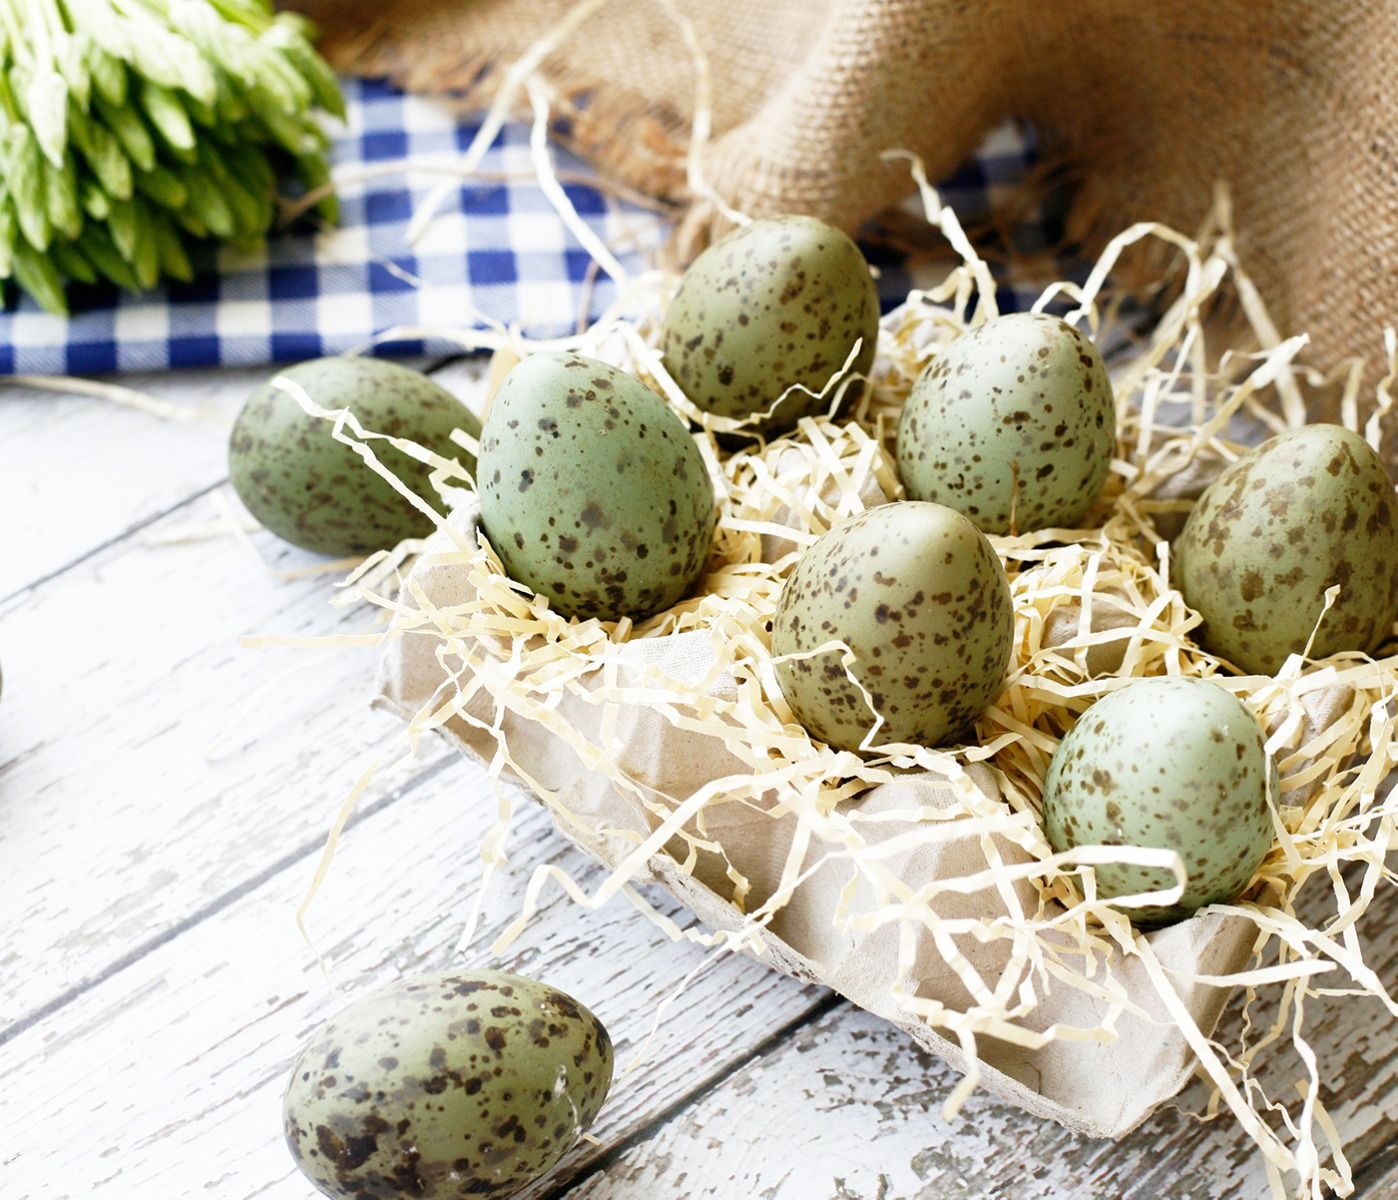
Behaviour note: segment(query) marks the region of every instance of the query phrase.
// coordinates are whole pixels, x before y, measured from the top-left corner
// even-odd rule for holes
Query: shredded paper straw
[[[1398,1016],[1398,1006],[1366,959],[1362,921],[1380,888],[1397,882],[1387,866],[1398,803],[1381,785],[1398,761],[1393,714],[1398,658],[1346,654],[1312,664],[1295,655],[1276,677],[1236,676],[1191,640],[1198,619],[1171,584],[1168,538],[1197,494],[1174,486],[1194,472],[1203,484],[1260,433],[1304,423],[1316,378],[1296,364],[1305,338],[1282,338],[1235,258],[1226,194],[1197,238],[1146,222],[1111,240],[1084,285],[1053,284],[1036,307],[1066,295],[1076,304],[1068,318],[1099,334],[1113,310],[1107,293],[1116,261],[1136,243],[1156,242],[1175,250],[1184,282],[1132,358],[1115,368],[1119,437],[1111,478],[1081,527],[991,538],[1010,579],[1015,615],[1014,649],[1005,688],[966,746],[942,749],[896,744],[859,756],[812,741],[796,722],[777,685],[767,633],[784,580],[804,549],[841,519],[901,496],[892,450],[897,417],[914,379],[955,335],[994,312],[994,282],[987,267],[914,162],[927,217],[962,258],[937,286],[913,292],[884,322],[869,385],[844,419],[808,418],[789,436],[732,452],[719,439],[742,424],[697,411],[663,370],[657,325],[672,278],[621,275],[624,302],[579,336],[546,344],[577,349],[636,373],[694,425],[721,502],[708,570],[694,596],[646,622],[567,621],[506,576],[488,543],[436,518],[445,533],[427,546],[425,561],[465,572],[469,598],[441,609],[400,569],[417,544],[378,556],[348,580],[348,597],[372,604],[387,622],[367,638],[433,638],[444,683],[409,723],[408,741],[458,720],[493,738],[492,778],[514,777],[547,804],[565,832],[587,824],[518,760],[503,729],[506,715],[534,723],[651,816],[652,833],[588,829],[635,845],[591,893],[555,865],[530,879],[521,915],[494,948],[502,951],[527,923],[547,887],[592,908],[621,893],[667,932],[725,952],[760,947],[756,937],[808,882],[812,860],[841,861],[878,903],[856,915],[842,902],[833,919],[859,929],[898,927],[901,971],[892,992],[901,1011],[932,1021],[965,1050],[972,1069],[946,1106],[952,1113],[975,1085],[978,1038],[1024,1044],[1111,1039],[1117,1016],[1133,1007],[1102,968],[1114,956],[1137,957],[1212,1089],[1206,1116],[1227,1109],[1260,1148],[1276,1195],[1349,1194],[1352,1176],[1321,1094],[1328,1074],[1307,1040],[1307,1018],[1324,995],[1366,996]],[[1180,871],[1173,852],[1094,847],[1055,855],[1041,831],[1041,787],[1055,746],[1086,707],[1130,679],[1163,674],[1211,678],[1244,701],[1266,729],[1282,785],[1275,845],[1246,894],[1224,909],[1254,924],[1257,937],[1248,969],[1192,982],[1243,989],[1247,1015],[1265,992],[1281,993],[1283,1018],[1264,1030],[1246,1020],[1235,1044],[1225,1045],[1194,1025],[1172,978],[1120,907],[1096,898],[1092,865],[1126,860]],[[796,824],[778,885],[763,895],[728,861],[737,931],[682,930],[649,906],[635,886],[658,855],[691,870],[701,854],[725,857],[720,816],[739,810]],[[612,731],[628,706],[643,706],[676,728],[714,739],[742,768],[680,797],[629,776]],[[847,801],[912,769],[942,777],[957,797],[952,807],[893,816],[915,823],[895,847],[869,838],[870,820],[849,813]],[[893,849],[970,835],[987,847],[987,876],[911,886],[887,865]],[[620,685],[616,651],[626,642],[705,632],[713,663],[698,679],[677,679],[652,669],[641,684]],[[970,999],[960,1010],[917,996],[910,931],[926,930]],[[1102,1026],[1031,1028],[1037,998],[1052,982],[1105,1002]],[[1357,384],[1347,384],[1341,417],[1378,447],[1398,371],[1398,338],[1385,334],[1390,366],[1362,428]],[[1224,293],[1238,297],[1254,343],[1222,354],[1209,345],[1208,310]],[[536,164],[551,200],[561,203],[544,142],[548,94],[527,68],[509,77],[534,110]],[[932,902],[950,890],[972,895],[992,887],[1009,916],[946,918]],[[296,395],[382,476],[372,430]],[[511,331],[433,330],[513,359],[534,349]],[[1008,944],[1008,967],[984,979],[957,947],[964,937]],[[1253,1072],[1260,1051],[1289,1040],[1296,1072],[1281,1090]],[[505,835],[512,807],[502,793],[482,858],[486,874],[508,868]],[[1321,916],[1298,916],[1298,893],[1317,876],[1334,901]],[[456,467],[396,438],[389,442],[437,468],[434,478],[450,500]],[[565,697],[591,710],[586,731],[559,711]],[[615,316],[641,296],[649,316],[633,323]],[[605,272],[620,274],[606,247],[589,245]],[[560,218],[578,232],[563,198]],[[1023,852],[1009,863],[996,846]],[[1038,902],[1020,902],[1026,883]]]

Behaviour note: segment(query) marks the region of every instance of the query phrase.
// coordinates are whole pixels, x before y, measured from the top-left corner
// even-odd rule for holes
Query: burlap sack
[[[904,148],[922,156],[933,179],[957,166],[991,126],[1008,116],[1031,120],[1044,134],[1049,155],[1073,165],[1080,180],[1073,231],[1091,240],[1140,219],[1195,229],[1211,204],[1216,180],[1231,186],[1243,257],[1285,333],[1307,329],[1322,366],[1356,353],[1380,366],[1380,328],[1398,317],[1398,0],[1077,0],[1069,5],[1027,0],[772,0],[673,0],[691,22],[712,74],[713,141],[707,152],[707,178],[730,203],[749,214],[804,210],[851,227],[895,202],[911,188],[906,163],[883,161],[879,152]],[[569,30],[575,0],[383,0],[373,5],[294,0],[319,20],[336,63],[368,74],[387,74],[415,89],[456,92],[475,105],[491,97],[509,66],[543,34],[566,34],[543,70],[572,104],[567,133],[591,156],[634,186],[686,202],[684,159],[694,113],[694,63],[667,5],[653,0],[610,0]]]
[[[1143,1015],[1121,1015],[1116,1042],[1055,1041],[1034,1050],[982,1037],[979,1043],[983,1087],[1026,1110],[1091,1136],[1120,1137],[1186,1084],[1194,1069],[1193,1053],[1139,959],[1115,953],[1107,964],[1108,984],[1119,984]],[[872,933],[858,933],[836,914],[852,869],[825,845],[807,851],[806,867],[815,868],[761,936],[763,961],[792,976],[827,986],[893,1023],[961,1071],[968,1065],[961,1047],[901,1008],[891,988],[898,976],[898,930],[892,924]],[[498,728],[516,762],[571,815],[559,828],[570,840],[608,866],[616,868],[659,823],[655,813],[617,790],[545,725],[507,713]],[[596,705],[565,694],[556,715],[595,744],[606,720],[608,744],[622,748],[618,765],[630,779],[682,801],[709,782],[747,770],[715,737],[678,728],[652,707],[637,703]],[[1206,1036],[1214,1030],[1228,990],[1191,981],[1192,975],[1225,976],[1245,969],[1257,929],[1248,919],[1208,913],[1148,935],[1149,943],[1191,1019]],[[704,807],[704,830],[751,885],[744,907],[750,913],[777,889],[796,828],[795,818],[775,818],[741,805]],[[660,884],[712,929],[735,930],[742,922],[727,864],[717,854],[701,853],[690,874],[681,868],[679,847],[650,856],[643,877]],[[446,670],[438,638],[419,632],[391,643],[380,673],[380,704],[407,719],[441,699]],[[612,687],[644,687],[647,667],[659,667],[669,679],[702,680],[715,661],[710,634],[700,631],[630,641],[619,647]],[[947,782],[925,773],[910,773],[863,793],[850,806],[861,815],[909,813],[908,819],[864,826],[869,839],[890,840],[910,828],[919,808],[942,809],[954,800]],[[893,855],[887,866],[911,887],[988,871],[987,850],[980,836],[963,836]],[[963,1012],[970,998],[960,978],[925,931],[918,933],[913,970],[918,996]],[[431,563],[432,548],[449,549],[453,542],[439,534],[410,576],[429,605],[446,611],[469,600],[474,590],[467,567]],[[1089,1029],[1105,1021],[1106,1004],[1066,986],[1049,991],[1025,1026],[1040,1032],[1054,1024]],[[1007,912],[1002,896],[989,886],[963,894],[947,893],[935,901],[938,916],[993,918]],[[956,937],[956,946],[984,979],[998,979],[1009,958],[1008,944]],[[496,753],[495,735],[456,716],[444,731],[463,751],[485,762]],[[479,509],[473,495],[453,514],[452,525],[473,538]],[[496,718],[488,693],[480,692],[466,712],[488,725]],[[991,838],[1005,863],[1026,861],[1025,852],[1005,839]],[[972,779],[988,797],[999,797],[993,777],[982,767],[971,766]],[[845,913],[857,915],[873,906],[862,882]],[[1025,911],[1035,908],[1032,884],[1016,883]],[[1076,633],[1076,617],[1048,640],[1058,645]],[[722,675],[709,694],[732,693],[732,680]]]

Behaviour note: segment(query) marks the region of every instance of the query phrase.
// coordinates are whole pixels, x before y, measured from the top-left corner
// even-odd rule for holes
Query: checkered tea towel
[[[426,326],[459,328],[513,323],[534,338],[563,335],[576,328],[584,302],[594,318],[616,298],[616,288],[606,276],[588,281],[589,258],[536,185],[526,125],[508,125],[484,158],[478,176],[455,188],[422,238],[409,246],[406,235],[411,216],[444,176],[426,171],[395,171],[391,165],[409,158],[420,167],[455,163],[478,128],[434,99],[404,94],[381,83],[346,80],[349,117],[335,141],[333,157],[341,188],[342,218],[335,228],[296,227],[276,234],[255,252],[209,247],[195,264],[198,279],[135,296],[96,286],[73,291],[71,318],[53,317],[24,296],[0,313],[0,374],[77,374],[281,362],[369,347],[388,330]],[[665,238],[666,218],[651,210],[615,200],[587,183],[587,166],[555,149],[555,167],[576,210],[628,270],[644,268]],[[1007,125],[994,133],[970,162],[940,188],[965,222],[984,216],[1023,174],[1035,153],[1029,132]],[[901,257],[870,245],[886,307],[899,302],[916,280]],[[431,338],[405,338],[376,345],[385,354],[451,353],[460,347]],[[1002,308],[1024,307],[1026,298],[1005,287]],[[384,171],[362,178],[377,163]]]

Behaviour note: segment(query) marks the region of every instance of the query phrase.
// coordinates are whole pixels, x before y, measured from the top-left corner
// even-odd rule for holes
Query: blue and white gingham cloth
[[[590,260],[534,182],[526,125],[507,125],[480,165],[480,178],[461,183],[414,246],[405,237],[410,218],[443,176],[395,173],[341,188],[342,220],[334,229],[298,228],[276,234],[257,252],[209,248],[195,263],[198,279],[134,296],[104,286],[73,290],[73,315],[66,319],[47,314],[25,296],[0,313],[0,374],[77,374],[292,361],[366,347],[385,331],[399,326],[480,327],[492,322],[517,325],[530,337],[569,334],[577,325]],[[346,81],[349,116],[334,145],[336,170],[406,159],[453,165],[471,141],[478,125],[430,98],[404,94],[379,82]],[[966,222],[982,217],[1023,174],[1035,155],[1031,136],[1005,125],[939,190]],[[616,200],[582,183],[564,187],[579,213],[628,270],[642,270],[667,236],[663,216]],[[900,258],[871,249],[886,306],[899,302],[918,279]],[[433,338],[378,343],[377,353],[404,355],[455,352],[460,346]],[[604,274],[596,279],[588,305],[594,318],[616,298],[615,286]],[[581,173],[587,169],[565,151],[554,149],[555,167]],[[1025,307],[1027,295],[1005,286],[1002,308]]]

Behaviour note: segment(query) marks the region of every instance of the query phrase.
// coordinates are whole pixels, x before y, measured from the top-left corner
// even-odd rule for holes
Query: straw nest
[[[1261,435],[1305,422],[1308,396],[1325,381],[1295,365],[1305,338],[1280,339],[1233,255],[1225,196],[1210,226],[1193,239],[1157,225],[1134,226],[1112,242],[1084,285],[1054,284],[1039,302],[1070,305],[1066,318],[1126,347],[1114,358],[1119,437],[1109,485],[1080,528],[991,538],[1009,574],[1015,610],[1014,653],[1003,691],[966,745],[942,750],[899,744],[862,757],[814,743],[795,721],[776,683],[768,629],[784,579],[804,549],[832,526],[868,506],[900,498],[891,442],[899,409],[916,375],[958,332],[996,312],[992,276],[934,191],[920,180],[928,216],[962,258],[936,287],[915,292],[883,321],[871,385],[849,413],[804,421],[792,435],[736,453],[719,446],[733,422],[696,411],[668,377],[656,349],[664,295],[674,280],[655,273],[628,279],[617,309],[568,343],[638,374],[692,422],[722,502],[708,573],[691,599],[641,624],[567,621],[505,576],[487,541],[443,520],[430,558],[464,568],[473,586],[470,602],[441,609],[403,580],[402,563],[421,543],[370,558],[351,575],[349,594],[386,610],[384,640],[425,635],[440,639],[448,681],[410,724],[410,738],[468,714],[475,728],[496,731],[493,771],[532,781],[499,728],[506,712],[542,723],[612,785],[652,813],[658,840],[686,869],[717,854],[746,923],[768,925],[803,885],[807,848],[828,846],[883,902],[857,918],[866,928],[908,922],[942,933],[970,1001],[961,1012],[918,999],[915,979],[894,985],[899,1005],[946,1028],[974,1061],[978,1036],[1087,1039],[1111,1036],[1108,1028],[1027,1032],[1038,987],[1065,986],[1100,992],[1104,957],[1145,953],[1145,943],[1121,911],[1095,898],[1091,865],[1131,853],[1102,849],[1055,855],[1041,832],[1041,785],[1057,742],[1090,704],[1131,678],[1163,674],[1210,677],[1240,698],[1267,728],[1283,788],[1275,845],[1247,893],[1221,909],[1249,920],[1257,931],[1249,968],[1224,981],[1244,988],[1249,1011],[1262,991],[1280,990],[1288,1023],[1244,1031],[1232,1046],[1184,1030],[1214,1093],[1209,1107],[1231,1109],[1264,1152],[1275,1184],[1288,1171],[1305,1192],[1349,1187],[1349,1172],[1321,1100],[1324,1070],[1309,1051],[1305,1015],[1319,995],[1369,994],[1397,1015],[1398,1006],[1365,960],[1361,920],[1382,885],[1396,882],[1386,865],[1398,804],[1382,785],[1398,761],[1393,712],[1398,656],[1339,655],[1316,663],[1294,655],[1276,677],[1237,676],[1190,640],[1198,619],[1171,584],[1169,538],[1205,482]],[[934,773],[955,789],[956,802],[937,816],[1007,840],[1025,853],[991,865],[1002,896],[1028,882],[1038,902],[1013,905],[1010,918],[950,920],[896,878],[842,807],[849,798],[912,769]],[[643,704],[677,727],[718,739],[746,770],[685,798],[630,777],[605,733],[617,709]],[[1105,290],[1117,256],[1143,239],[1164,242],[1184,261],[1184,286],[1145,336],[1124,335]],[[712,668],[689,681],[653,672],[640,692],[602,684],[619,644],[695,630],[710,634]],[[730,805],[800,824],[778,886],[757,889],[726,856],[720,832]],[[1392,407],[1398,350],[1392,330],[1385,335],[1390,368],[1361,427],[1358,385],[1345,385],[1341,419],[1378,447]],[[1210,354],[1204,315],[1225,288],[1240,301],[1256,343],[1252,350]],[[1250,1069],[1260,1050],[1288,1037],[1295,1046],[1296,1099],[1269,1094]],[[1016,979],[978,978],[951,935],[1011,943]],[[594,905],[647,877],[638,847],[592,895],[549,870],[581,902]],[[509,330],[455,336],[497,347],[496,375],[530,348]],[[346,414],[321,411],[376,471],[375,436]],[[558,716],[564,696],[597,708],[592,734]],[[1297,896],[1313,876],[1323,879],[1331,902],[1300,917]],[[435,459],[441,493],[451,502],[469,482],[453,463]],[[555,793],[536,787],[564,830],[582,820]],[[744,945],[733,932],[690,935],[724,952]],[[1136,851],[1137,860],[1182,870],[1172,852]],[[994,779],[999,797],[972,783],[971,768]],[[503,828],[485,842],[498,867]]]
[[[496,737],[492,771],[531,783],[566,832],[583,820],[518,762],[500,728],[506,713],[539,723],[653,817],[654,838],[685,870],[717,855],[747,927],[769,925],[805,884],[807,848],[827,846],[880,899],[873,911],[833,919],[925,927],[939,939],[970,1000],[959,1010],[921,1000],[906,973],[892,989],[902,1010],[930,1019],[959,1042],[974,1070],[947,1104],[953,1109],[973,1085],[978,1036],[1020,1041],[1111,1038],[1110,1027],[1030,1029],[1037,995],[1052,985],[1101,995],[1105,959],[1150,952],[1123,912],[1095,898],[1091,865],[1132,855],[1118,848],[1054,854],[1041,831],[1041,786],[1055,745],[1087,706],[1131,678],[1163,674],[1210,677],[1240,698],[1262,721],[1283,783],[1275,845],[1247,893],[1220,909],[1250,921],[1257,931],[1248,969],[1216,983],[1240,985],[1250,1014],[1262,992],[1280,992],[1283,1019],[1256,1029],[1249,1020],[1228,1046],[1193,1026],[1183,1031],[1213,1092],[1208,1110],[1229,1109],[1259,1145],[1276,1188],[1285,1173],[1315,1196],[1325,1184],[1347,1192],[1351,1177],[1321,1097],[1325,1074],[1307,1044],[1306,1015],[1320,995],[1370,995],[1398,1016],[1398,1005],[1367,963],[1358,929],[1380,886],[1398,881],[1386,865],[1398,804],[1382,784],[1398,762],[1392,701],[1398,692],[1398,657],[1290,658],[1276,677],[1237,676],[1190,640],[1198,619],[1171,584],[1169,538],[1206,482],[1264,434],[1305,423],[1309,397],[1339,383],[1341,420],[1379,448],[1393,404],[1398,338],[1384,331],[1389,368],[1371,404],[1359,395],[1359,372],[1323,380],[1296,364],[1305,337],[1280,338],[1234,252],[1226,196],[1221,194],[1209,225],[1193,238],[1155,224],[1133,226],[1111,242],[1083,285],[1053,284],[1040,299],[1121,352],[1113,356],[1119,439],[1109,482],[1082,527],[991,538],[1010,579],[1015,612],[1014,652],[1003,691],[964,746],[940,749],[898,744],[861,757],[813,742],[795,721],[776,683],[768,629],[784,579],[803,550],[845,517],[901,496],[891,445],[898,414],[914,378],[950,339],[997,312],[993,274],[913,163],[927,215],[959,258],[937,285],[914,292],[883,321],[869,385],[850,412],[804,421],[791,435],[735,453],[719,444],[734,422],[695,410],[667,374],[658,352],[659,316],[675,278],[658,271],[632,277],[571,209],[547,152],[548,95],[521,72],[535,111],[535,161],[545,193],[601,269],[621,283],[621,298],[599,322],[562,343],[635,372],[694,425],[720,500],[720,519],[707,572],[694,596],[644,624],[567,621],[505,576],[486,539],[440,517],[430,560],[460,567],[471,582],[469,602],[440,608],[404,578],[404,565],[424,544],[407,542],[356,567],[343,597],[384,609],[388,626],[372,639],[438,638],[446,682],[410,723],[409,740],[460,718]],[[1013,863],[991,856],[995,888],[1005,898],[1027,883],[1036,899],[994,919],[940,917],[929,894],[908,889],[843,808],[858,794],[915,769],[946,779],[956,798],[926,829],[953,821],[1022,850]],[[608,733],[619,709],[642,704],[675,726],[718,740],[744,770],[683,798],[629,776]],[[1119,257],[1142,242],[1164,245],[1183,266],[1183,284],[1147,333],[1132,332],[1109,299],[1108,280]],[[683,680],[652,671],[640,691],[607,684],[620,644],[698,630],[708,634],[713,661],[701,676]],[[777,886],[757,889],[725,853],[720,831],[733,810],[799,823]],[[509,328],[389,330],[383,337],[444,337],[497,352],[494,379],[531,347]],[[593,906],[647,878],[643,838],[591,895],[552,867],[548,877]],[[1205,314],[1225,292],[1244,314],[1253,344],[1221,355],[1209,347]],[[1014,978],[981,978],[955,946],[964,937],[1010,944]],[[1296,1074],[1269,1092],[1252,1069],[1260,1051],[1290,1039]],[[377,470],[376,434],[298,394]],[[437,468],[434,478],[449,506],[471,485],[457,465],[393,438],[392,443]],[[722,952],[752,946],[739,931],[685,934]],[[1298,895],[1317,876],[1329,901],[1298,916]],[[486,872],[505,864],[503,826],[485,840]],[[593,719],[573,724],[559,715],[563,698],[594,708]],[[1135,850],[1133,860],[1183,870],[1172,852]],[[493,137],[500,113],[491,113],[481,136]]]

